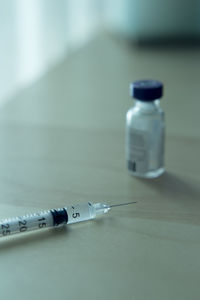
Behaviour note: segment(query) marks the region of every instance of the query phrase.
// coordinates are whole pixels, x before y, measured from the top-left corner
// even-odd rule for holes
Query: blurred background
[[[138,45],[148,43],[174,44],[179,43],[186,45],[193,43],[198,43],[200,35],[200,0],[167,0],[163,1],[157,0],[60,0],[0,0],[0,45],[1,49],[0,64],[0,104],[13,95],[16,91],[39,78],[60,61],[68,54],[85,44],[100,32],[106,31],[127,41],[130,41]]]

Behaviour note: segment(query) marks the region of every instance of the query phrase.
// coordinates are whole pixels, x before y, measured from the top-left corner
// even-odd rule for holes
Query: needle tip
[[[133,204],[138,202],[136,201],[132,201],[134,202],[123,203],[110,205],[110,208],[115,207],[128,205]]]

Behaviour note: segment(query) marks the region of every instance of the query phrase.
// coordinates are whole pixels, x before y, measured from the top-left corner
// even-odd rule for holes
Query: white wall
[[[0,104],[18,89],[23,86],[30,83],[35,80],[43,74],[66,54],[69,49],[79,47],[84,43],[88,41],[99,28],[99,0],[4,0],[0,0],[0,47],[1,51],[0,60]]]

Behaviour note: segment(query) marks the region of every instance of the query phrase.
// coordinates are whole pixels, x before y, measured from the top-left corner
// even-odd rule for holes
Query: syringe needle
[[[123,203],[111,205],[109,207],[111,208],[121,206],[133,204],[138,202],[136,201],[133,202]]]

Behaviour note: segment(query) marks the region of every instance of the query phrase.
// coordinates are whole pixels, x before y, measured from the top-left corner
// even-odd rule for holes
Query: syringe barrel
[[[13,234],[45,228],[57,226],[63,224],[70,224],[87,220],[95,218],[96,214],[92,204],[90,203],[85,203],[79,204],[73,206],[69,206],[65,208],[48,210],[49,211],[43,211],[36,213],[25,215],[20,217],[16,217],[3,220],[0,223],[0,237],[7,236]]]
[[[92,219],[96,217],[96,211],[94,208],[93,203],[92,205],[89,201],[88,203],[84,203],[78,204],[71,206],[69,206],[65,208],[67,212],[68,216],[68,220],[67,224],[70,224],[75,223]]]
[[[31,214],[25,215],[21,217],[17,217],[3,220],[0,223],[0,237],[3,236],[7,236],[13,234],[20,233],[28,231],[50,227],[54,226],[54,222],[53,217],[51,211],[40,211],[42,212]]]
[[[70,224],[88,220],[93,219],[98,215],[106,213],[109,209],[107,205],[99,203],[95,204],[87,203],[83,203],[65,207],[66,208],[53,209],[23,216],[14,218],[6,219],[0,222],[0,237],[23,232],[39,229],[57,226],[63,224]]]

